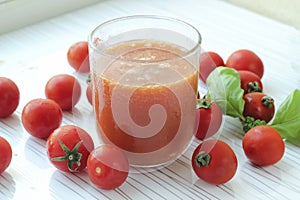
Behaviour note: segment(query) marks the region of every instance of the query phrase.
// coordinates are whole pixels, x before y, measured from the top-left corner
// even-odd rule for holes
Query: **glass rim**
[[[182,24],[189,27],[195,32],[197,36],[197,40],[194,46],[179,56],[183,58],[187,57],[195,51],[200,47],[202,40],[201,34],[200,33],[195,26],[194,26],[187,22],[180,19],[175,18],[171,17],[156,15],[128,15],[130,16],[126,16],[114,18],[106,21],[96,26],[89,35],[88,38],[88,45],[95,51],[103,55],[108,57],[112,57],[113,59],[120,60],[135,62],[139,63],[139,62],[143,63],[146,62],[142,60],[123,58],[122,57],[106,53],[103,51],[99,50],[95,44],[94,43],[94,36],[97,31],[102,27],[106,26],[115,22],[124,21],[130,19],[143,19],[141,18],[150,19],[154,19],[159,20],[157,19],[167,20],[178,23],[178,24]],[[169,58],[155,61],[147,61],[149,63],[155,63],[167,60],[178,59],[178,57],[173,57]]]

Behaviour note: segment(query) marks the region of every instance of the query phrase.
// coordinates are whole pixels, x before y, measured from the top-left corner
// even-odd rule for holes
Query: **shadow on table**
[[[46,141],[41,139],[35,138],[30,136],[26,141],[24,149],[25,157],[30,163],[36,166],[41,169],[45,169],[53,167],[52,166],[49,160],[48,161],[46,146]]]
[[[1,200],[5,200],[12,199],[14,196],[16,190],[15,185],[16,185],[14,180],[12,176],[7,172],[5,170],[0,176],[0,198]]]

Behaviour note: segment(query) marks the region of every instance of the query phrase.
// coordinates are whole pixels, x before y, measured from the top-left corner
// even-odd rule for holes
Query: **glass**
[[[157,16],[129,16],[110,20],[100,25],[89,35],[89,45],[91,72],[91,78],[93,86],[93,104],[98,133],[103,143],[110,143],[122,149],[127,156],[131,166],[146,167],[154,167],[169,163],[177,159],[189,145],[194,131],[195,112],[198,83],[199,60],[201,37],[196,28],[185,22],[176,19]]]

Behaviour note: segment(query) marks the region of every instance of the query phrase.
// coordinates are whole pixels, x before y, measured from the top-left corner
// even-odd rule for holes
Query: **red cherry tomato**
[[[59,127],[62,121],[62,117],[63,117],[62,111],[59,105],[54,101],[50,99],[34,99],[27,103],[24,107],[22,113],[22,123],[27,132],[31,134],[33,136],[39,138],[48,138],[48,137],[55,129]]]
[[[209,140],[204,141],[195,149],[193,153],[191,163],[192,161],[192,167],[196,175],[201,179],[208,183],[216,185],[223,184],[227,182],[232,179],[235,174],[237,170],[238,163],[237,158],[234,152],[228,144],[220,140],[213,140],[209,139]]]
[[[220,66],[224,66],[224,62],[221,56],[215,52],[209,51],[200,54],[200,70],[199,75],[201,79],[202,79],[205,83],[208,76],[216,67]]]
[[[245,117],[250,116],[248,117],[253,117],[254,119],[258,119],[263,120],[268,123],[273,117],[275,112],[274,99],[269,96],[263,93],[257,92],[251,92],[253,93],[248,93],[244,95],[245,104],[244,107],[243,116]]]
[[[240,70],[245,70],[250,71],[256,74],[261,78],[262,78],[264,71],[264,66],[262,60],[253,52],[249,50],[243,49],[233,52],[230,56],[229,56],[226,62],[226,66],[229,67],[233,68],[239,71]]]
[[[10,145],[8,141],[4,138],[0,136],[0,174],[6,170],[10,164],[12,157],[12,150]]]
[[[68,51],[67,56],[68,61],[72,68],[73,67],[76,71],[80,72],[85,73],[90,71],[89,57],[88,46],[88,42],[84,41],[80,41],[71,45]]]
[[[116,147],[108,144],[106,144],[98,147],[93,150],[90,155],[88,159],[87,165],[88,171],[88,175],[93,184],[94,184],[100,188],[108,190],[116,188],[123,184],[128,176],[129,169],[129,165],[128,160],[124,153]]]
[[[261,80],[258,75],[250,71],[242,70],[238,71],[238,72],[240,76],[241,82],[241,87],[244,91],[244,95],[245,94],[252,92],[262,92],[263,88],[263,86]]]
[[[92,84],[93,83],[89,82],[86,90],[86,95],[88,102],[92,105],[93,105],[92,96]]]
[[[0,77],[0,118],[4,118],[10,116],[17,108],[19,104],[19,96],[20,96],[18,87],[17,86],[12,80],[5,77]]]
[[[65,125],[56,129],[49,137],[47,141],[47,154],[49,159],[54,166],[58,169],[65,172],[79,172],[86,168],[87,162],[88,157],[90,153],[94,148],[94,143],[90,135],[86,131],[81,128],[74,125]]]
[[[279,133],[276,129],[265,125],[260,126],[256,126],[248,131],[245,135],[242,142],[243,149],[246,156],[251,162],[258,165],[263,166],[271,165],[277,163],[283,157],[285,149],[284,143]]]
[[[222,111],[218,105],[215,103],[205,98],[201,100],[199,99],[197,100],[196,119],[196,127],[195,134],[194,134],[197,139],[203,140],[212,136],[217,133],[217,132],[220,128],[222,121]]]
[[[69,110],[73,108],[78,102],[80,98],[81,92],[81,88],[79,83],[77,79],[74,77],[70,75],[66,74],[60,74],[54,76],[50,79],[48,81],[45,88],[45,93],[47,98],[55,101],[59,104],[63,111],[64,110]]]

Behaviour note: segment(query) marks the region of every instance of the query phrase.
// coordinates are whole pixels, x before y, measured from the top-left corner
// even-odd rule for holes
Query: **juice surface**
[[[193,134],[198,75],[198,71],[187,60],[182,58],[183,49],[173,45],[165,43],[153,41],[131,41],[131,42],[120,44],[107,49],[106,53],[115,56],[115,59],[111,60],[105,69],[97,70],[97,68],[93,70],[94,90],[94,107],[97,124],[101,138],[106,142],[112,143],[124,150],[128,155],[130,163],[134,165],[155,165],[176,158],[187,146]]]

